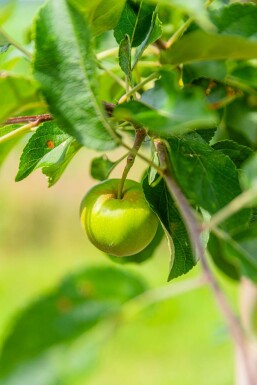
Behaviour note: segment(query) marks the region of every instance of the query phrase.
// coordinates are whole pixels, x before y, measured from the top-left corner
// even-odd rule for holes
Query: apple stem
[[[130,151],[127,157],[127,161],[118,187],[117,198],[117,199],[121,199],[122,197],[123,189],[126,178],[135,161],[136,156],[146,136],[146,132],[145,128],[141,127],[136,127],[135,130],[135,138],[133,146]]]

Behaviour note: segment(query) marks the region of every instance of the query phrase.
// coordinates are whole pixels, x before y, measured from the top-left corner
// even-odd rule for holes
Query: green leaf
[[[130,39],[129,35],[126,34],[124,38],[120,43],[119,50],[119,64],[122,70],[127,76],[130,82],[130,84],[132,84],[132,80],[131,63],[131,48]]]
[[[188,1],[174,0],[155,0],[154,2],[157,4],[161,5],[162,4],[170,7],[175,8],[175,11],[180,11],[190,16],[203,28],[208,30],[212,30],[215,28],[214,27],[210,20],[205,4],[205,0],[192,0]]]
[[[241,193],[238,177],[238,173],[234,164],[230,158],[218,151],[216,151],[210,146],[196,133],[191,133],[181,138],[173,137],[169,139],[170,151],[170,157],[174,174],[184,193],[192,204],[203,208],[212,215],[218,211]],[[229,231],[234,231],[248,222],[250,214],[249,210],[245,209],[232,216],[223,223],[222,227]]]
[[[100,34],[106,31],[114,28],[118,22],[122,11],[127,0],[107,0],[109,1],[103,0],[86,1],[82,0],[68,0],[88,21],[90,25],[90,29],[95,36]]]
[[[191,248],[187,232],[176,207],[163,180],[158,183],[155,187],[151,187],[148,183],[148,177],[146,176],[143,182],[143,187],[146,198],[152,209],[158,216],[163,226],[167,237],[170,250],[170,271],[168,279],[170,280],[186,273],[193,268],[196,263]]]
[[[40,126],[30,139],[24,149],[20,161],[19,170],[16,177],[15,181],[20,181],[28,176],[32,172],[38,168],[43,167],[47,165],[51,165],[61,161],[64,155],[67,150],[66,145],[67,141],[70,145],[72,139],[70,136],[58,128],[54,122],[45,122]]]
[[[159,225],[155,236],[154,238],[146,248],[140,252],[131,256],[125,257],[120,258],[115,256],[109,255],[109,258],[113,261],[119,264],[121,264],[134,263],[139,264],[147,260],[152,257],[155,251],[159,245],[163,238],[164,233],[161,225]]]
[[[231,258],[231,255],[228,255],[226,251],[226,243],[221,239],[213,234],[211,234],[209,240],[208,245],[208,249],[216,266],[227,276],[234,280],[239,281],[240,277],[240,273],[238,264],[238,260],[234,258]]]
[[[15,8],[17,1],[15,0],[5,0],[1,2],[0,7],[0,25],[2,25],[5,21],[9,19],[15,9]]]
[[[36,36],[35,75],[49,104],[50,109],[56,119],[59,126],[69,134],[75,137],[81,144],[91,148],[104,150],[114,148],[117,140],[109,121],[97,96],[96,69],[95,57],[92,44],[92,38],[87,24],[83,16],[64,0],[53,0],[46,3],[40,10],[36,24]]]
[[[7,72],[2,72],[0,75],[0,103],[1,107],[0,112],[0,123],[5,121],[9,117],[19,114],[21,110],[23,111],[30,110],[31,112],[31,103],[43,103],[38,93],[35,83],[32,79],[21,76],[8,74]]]
[[[14,146],[18,143],[19,139],[20,138],[16,137],[0,144],[0,167],[1,167],[6,158],[12,150]],[[4,126],[2,128],[0,125],[0,138],[3,136],[8,134],[16,130],[19,126],[20,125],[14,124],[10,125]]]
[[[256,100],[253,100],[253,104],[251,104],[251,100],[247,98],[240,98],[227,106],[225,119],[226,129],[231,139],[235,140],[241,144],[250,146],[255,150],[257,147],[257,127],[256,123],[257,119]]]
[[[234,163],[238,169],[241,168],[241,167],[243,163],[253,152],[250,148],[242,145],[234,141],[230,140],[223,140],[216,143],[212,146],[216,151],[219,151],[228,156]]]
[[[199,30],[187,34],[173,45],[161,55],[161,60],[163,64],[167,64],[178,65],[182,63],[189,63],[199,61],[229,59],[253,59],[257,57],[257,41],[251,40],[240,36],[212,34]]]
[[[178,78],[173,72],[161,71],[161,79],[156,82],[154,87],[143,94],[141,102],[137,101],[132,101],[118,105],[114,111],[114,116],[118,119],[124,119],[143,126],[147,128],[151,134],[155,134],[159,136],[167,137],[175,135],[181,135],[190,131],[198,129],[204,129],[213,128],[217,123],[217,116],[215,112],[210,110],[205,96],[202,89],[195,87],[185,87],[181,90],[178,85]]]
[[[43,165],[42,171],[48,178],[48,187],[52,187],[60,178],[67,167],[73,158],[81,147],[81,146],[76,140],[72,139],[67,139],[65,142],[58,146],[60,148],[54,150],[50,153],[43,157],[38,166],[42,167]],[[53,163],[53,158],[52,156],[54,151],[58,152],[59,158],[56,159],[55,163]],[[55,155],[56,157],[56,152]]]
[[[257,192],[257,152],[253,153],[251,157],[244,162],[241,168],[240,177],[240,182],[242,189],[246,190],[251,189],[256,189]]]
[[[215,80],[222,81],[222,83],[225,79],[227,74],[227,67],[225,62],[219,61],[204,61],[200,62],[196,62],[184,65],[183,68],[183,80],[184,84],[190,83],[197,79],[201,78],[205,78]]]
[[[229,79],[233,81],[236,84],[240,83],[239,84],[243,83],[243,84],[253,88],[257,89],[257,67],[255,63],[251,63],[239,62],[232,70],[229,74]]]
[[[90,170],[91,175],[94,179],[102,181],[108,178],[109,175],[113,168],[116,164],[116,162],[114,162],[110,161],[106,155],[101,156],[93,159],[91,163]]]
[[[29,306],[17,317],[8,336],[3,345],[0,366],[0,379],[4,378],[15,370],[28,362],[32,363],[30,370],[34,370],[32,360],[42,357],[42,354],[50,349],[57,348],[61,345],[72,342],[83,334],[88,332],[101,321],[117,317],[123,304],[144,291],[145,287],[141,280],[130,273],[111,268],[89,268],[70,276],[56,289],[50,293],[43,296]]]
[[[146,48],[157,40],[162,36],[162,28],[161,23],[158,17],[157,11],[155,10],[152,17],[151,25],[147,34],[144,40],[138,48],[136,53],[132,67],[132,69],[134,69],[138,61]]]
[[[238,273],[247,277],[257,283],[257,260],[256,256],[257,242],[257,228],[256,223],[245,230],[243,230],[237,234],[233,238],[225,234],[218,236],[212,236],[212,248],[216,252],[218,251],[214,249],[218,245],[219,249],[218,250],[221,254],[223,259],[230,265],[230,269],[233,268],[236,275],[238,271]],[[231,271],[223,270],[233,278]]]
[[[155,6],[149,5],[143,0],[139,1],[131,0],[127,0],[126,4],[124,8],[119,21],[117,25],[114,30],[114,35],[116,40],[119,45],[126,35],[129,35],[132,47],[136,47],[140,45],[145,39],[148,33],[151,28],[152,22],[152,17],[155,10]]]
[[[218,33],[224,35],[236,35],[248,38],[251,40],[257,40],[257,27],[256,23],[257,17],[257,6],[252,3],[248,3],[244,4],[237,2],[237,3],[226,6],[214,11],[210,12],[210,18],[217,28]]]

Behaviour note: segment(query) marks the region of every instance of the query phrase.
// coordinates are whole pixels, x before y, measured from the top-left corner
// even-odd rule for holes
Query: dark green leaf
[[[94,179],[102,181],[108,178],[108,177],[116,162],[114,162],[110,161],[106,155],[101,156],[93,159],[91,163],[90,170],[91,175]]]
[[[241,86],[241,83],[250,87],[257,89],[257,69],[256,64],[253,63],[251,64],[243,62],[239,62],[236,67],[234,67],[231,71],[229,75],[229,79],[233,81],[235,85],[239,83]]]
[[[224,233],[222,236],[212,236],[211,247],[211,252],[215,253],[219,252],[223,260],[226,261],[227,265],[225,269],[220,266],[223,270],[227,274],[233,278],[232,271],[236,278],[237,272],[249,278],[255,282],[257,282],[257,259],[256,255],[257,245],[257,228],[256,223],[249,228],[238,233],[233,238]],[[228,272],[227,268],[228,264],[230,266],[230,270]]]
[[[169,193],[163,180],[161,181],[154,187],[149,186],[148,181],[148,177],[146,177],[143,182],[143,187],[146,198],[154,212],[156,213],[161,221],[168,239],[170,250],[170,255],[171,259],[170,266],[170,271],[168,279],[170,280],[188,272],[188,271],[192,269],[196,262],[193,256],[187,232],[176,207]]]
[[[240,278],[240,271],[238,264],[238,260],[232,257],[226,253],[226,245],[224,241],[218,237],[211,233],[208,244],[208,249],[211,255],[214,262],[220,270],[233,280],[239,280]]]
[[[256,126],[257,116],[256,104],[255,100],[252,106],[251,104],[251,100],[242,98],[235,101],[227,106],[225,119],[226,127],[228,133],[231,139],[235,140],[241,144],[250,146],[255,149],[257,149],[257,124]]]
[[[48,165],[56,164],[62,160],[67,150],[66,145],[67,141],[70,145],[72,139],[70,136],[58,128],[54,122],[45,122],[39,127],[35,133],[30,139],[24,149],[20,161],[19,170],[16,177],[16,181],[20,181],[29,175],[33,171],[38,168]]]
[[[237,168],[241,168],[242,164],[253,152],[250,148],[242,145],[234,141],[230,140],[225,140],[215,143],[212,147],[217,151],[219,151],[228,156],[233,161]]]
[[[150,28],[144,40],[138,48],[135,57],[132,68],[133,69],[137,63],[146,48],[162,36],[162,30],[161,23],[159,19],[156,10],[153,14]]]
[[[131,85],[132,83],[131,63],[131,48],[130,39],[129,35],[126,34],[124,38],[120,43],[119,50],[119,64],[122,70],[127,76],[130,82]]]
[[[137,263],[138,264],[143,262],[152,257],[156,249],[159,245],[161,241],[163,238],[164,233],[161,225],[159,225],[155,236],[154,238],[146,248],[140,252],[131,256],[125,257],[118,257],[110,255],[109,256],[110,259],[115,262],[121,264],[133,263]]]
[[[67,0],[76,7],[81,14],[88,20],[91,29],[94,35],[99,35],[105,31],[110,30],[114,28],[118,22],[122,11],[124,7],[126,0],[107,0],[109,1],[103,0],[86,1],[82,0]]]
[[[155,10],[155,6],[149,5],[143,0],[139,2],[132,0],[128,0],[124,8],[119,21],[117,25],[114,30],[114,35],[119,45],[126,35],[129,35],[132,47],[136,47],[140,45],[145,39],[151,27],[152,19],[153,14]]]
[[[248,39],[240,36],[211,34],[199,30],[189,33],[183,37],[162,54],[162,63],[167,64],[178,65],[182,63],[189,63],[197,61],[202,61],[226,59],[252,59],[257,57],[257,41]]]
[[[253,189],[253,198],[250,203],[249,201],[248,207],[250,206],[256,207],[257,205],[257,152],[253,153],[251,157],[244,162],[242,166],[240,172],[240,184],[243,190]]]
[[[123,303],[140,294],[145,290],[145,285],[136,277],[131,274],[111,268],[89,268],[67,278],[58,288],[51,293],[42,297],[24,310],[16,320],[3,346],[0,364],[0,379],[9,374],[20,365],[39,357],[47,350],[73,341],[84,333],[88,332],[96,325],[100,322],[112,316],[117,316],[121,309]]]
[[[174,137],[169,139],[170,149],[170,157],[175,176],[184,193],[188,198],[192,205],[200,206],[212,215],[225,206],[241,192],[238,179],[238,173],[234,164],[230,158],[218,151],[216,151],[210,146],[196,133],[192,133],[180,138]],[[239,226],[241,227],[248,222],[250,214],[249,210],[242,210],[225,221],[222,226],[228,230],[233,231]]]
[[[257,27],[256,23],[257,17],[257,6],[252,3],[240,4],[239,2],[226,6],[214,11],[210,12],[210,18],[217,28],[217,33],[224,35],[236,35],[248,38],[252,40],[257,40]]]
[[[155,87],[144,93],[142,97],[142,102],[136,101],[131,101],[117,106],[113,114],[119,119],[124,119],[143,126],[149,129],[150,133],[166,137],[177,135],[181,135],[190,131],[198,129],[208,129],[216,126],[218,118],[215,112],[210,110],[205,96],[202,89],[195,87],[185,87],[181,90],[178,85],[178,77],[173,72],[161,71],[161,79],[156,82]]]
[[[183,81],[185,84],[190,83],[195,80],[200,78],[204,78],[221,81],[223,82],[227,74],[227,67],[225,62],[221,61],[201,61],[203,62],[198,62],[187,64],[183,66]]]
[[[96,149],[110,149],[116,146],[115,136],[112,128],[97,97],[96,66],[95,57],[92,44],[93,43],[87,23],[81,14],[63,0],[58,1],[54,0],[46,3],[40,10],[36,24],[36,40],[35,75],[49,104],[50,109],[60,126],[69,134],[73,136],[83,145]]]

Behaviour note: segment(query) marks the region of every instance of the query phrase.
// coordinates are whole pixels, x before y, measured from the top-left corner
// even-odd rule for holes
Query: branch
[[[172,174],[168,153],[166,146],[161,140],[156,139],[155,144],[159,157],[161,166],[166,167],[163,176],[168,189],[175,202],[180,213],[183,219],[188,232],[192,247],[195,254],[201,262],[204,274],[211,287],[217,303],[227,322],[231,334],[238,349],[242,357],[248,377],[248,384],[253,385],[255,384],[250,363],[249,355],[243,331],[226,298],[218,283],[212,273],[207,261],[204,247],[201,241],[201,227],[192,208],[183,194]]]
[[[41,115],[21,116],[16,117],[12,117],[6,120],[2,125],[20,124],[38,121],[41,123],[46,121],[50,121],[54,119],[54,117],[50,114],[41,114]],[[103,101],[102,103],[105,110],[108,116],[111,117],[114,109],[115,108],[115,104]]]

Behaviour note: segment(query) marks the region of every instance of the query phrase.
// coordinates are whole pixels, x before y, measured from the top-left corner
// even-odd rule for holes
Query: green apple
[[[125,180],[121,199],[116,198],[120,179],[109,179],[95,186],[87,192],[81,204],[81,221],[90,241],[99,249],[112,255],[122,257],[129,256],[137,253],[144,249],[153,239],[156,233],[158,225],[158,218],[151,209],[146,200],[141,185],[137,182],[130,180]]]

